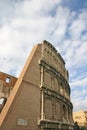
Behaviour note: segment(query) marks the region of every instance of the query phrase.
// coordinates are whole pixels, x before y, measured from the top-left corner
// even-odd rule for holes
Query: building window
[[[8,76],[6,79],[6,83],[10,83],[10,78]]]
[[[64,83],[60,82],[60,92],[63,96],[64,93],[64,89],[63,84]]]
[[[51,87],[53,91],[55,87],[55,80],[52,76],[51,79]]]
[[[87,122],[87,118],[86,116],[86,120]]]

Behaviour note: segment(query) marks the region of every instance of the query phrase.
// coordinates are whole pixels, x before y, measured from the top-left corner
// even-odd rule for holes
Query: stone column
[[[44,91],[42,89],[42,95],[41,108],[41,120],[44,120],[45,118],[44,105],[45,105],[44,98]]]
[[[44,68],[45,67],[41,66],[41,88],[43,86],[44,80]]]

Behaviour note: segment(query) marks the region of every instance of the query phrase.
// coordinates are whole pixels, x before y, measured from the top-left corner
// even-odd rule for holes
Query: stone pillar
[[[44,80],[44,68],[45,67],[41,66],[41,88],[43,86]]]
[[[44,93],[42,89],[42,95],[41,99],[42,97],[41,106],[41,120],[44,120],[45,118],[44,105],[45,104],[44,99]]]

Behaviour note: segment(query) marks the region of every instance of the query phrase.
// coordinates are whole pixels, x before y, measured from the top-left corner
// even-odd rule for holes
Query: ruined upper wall
[[[69,128],[73,130],[72,115],[71,116],[72,109],[72,105],[69,99],[70,94],[69,91],[69,87],[68,82],[65,81],[63,77],[66,75],[62,72],[64,69],[64,73],[66,69],[64,65],[65,65],[64,61],[59,57],[58,56],[56,49],[50,44],[48,42],[44,41],[42,44],[38,44],[33,48],[27,61],[24,66],[20,75],[8,99],[0,115],[0,130],[6,130],[4,129],[12,130],[16,129],[17,130],[21,129],[26,130],[30,129],[31,130],[36,130],[41,129],[39,130],[46,129],[58,129],[59,127],[64,128],[64,125],[68,130]],[[62,67],[63,65],[63,69],[62,71]],[[40,121],[37,120],[41,119],[40,120]]]
[[[17,80],[17,78],[8,74],[1,72],[0,73],[0,97],[3,97],[8,98],[9,95],[15,84]]]
[[[65,67],[65,62],[61,56],[59,52],[57,52],[57,51],[53,45],[45,40],[44,40],[42,44],[42,59],[46,62],[51,66],[57,70],[68,82],[69,75],[68,74],[68,72]]]

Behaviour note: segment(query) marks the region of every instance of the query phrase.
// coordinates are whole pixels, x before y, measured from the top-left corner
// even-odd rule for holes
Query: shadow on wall
[[[82,125],[81,130],[87,130],[87,126],[83,126]]]
[[[76,121],[74,124],[74,130],[87,130],[87,126],[82,126],[80,127]]]

